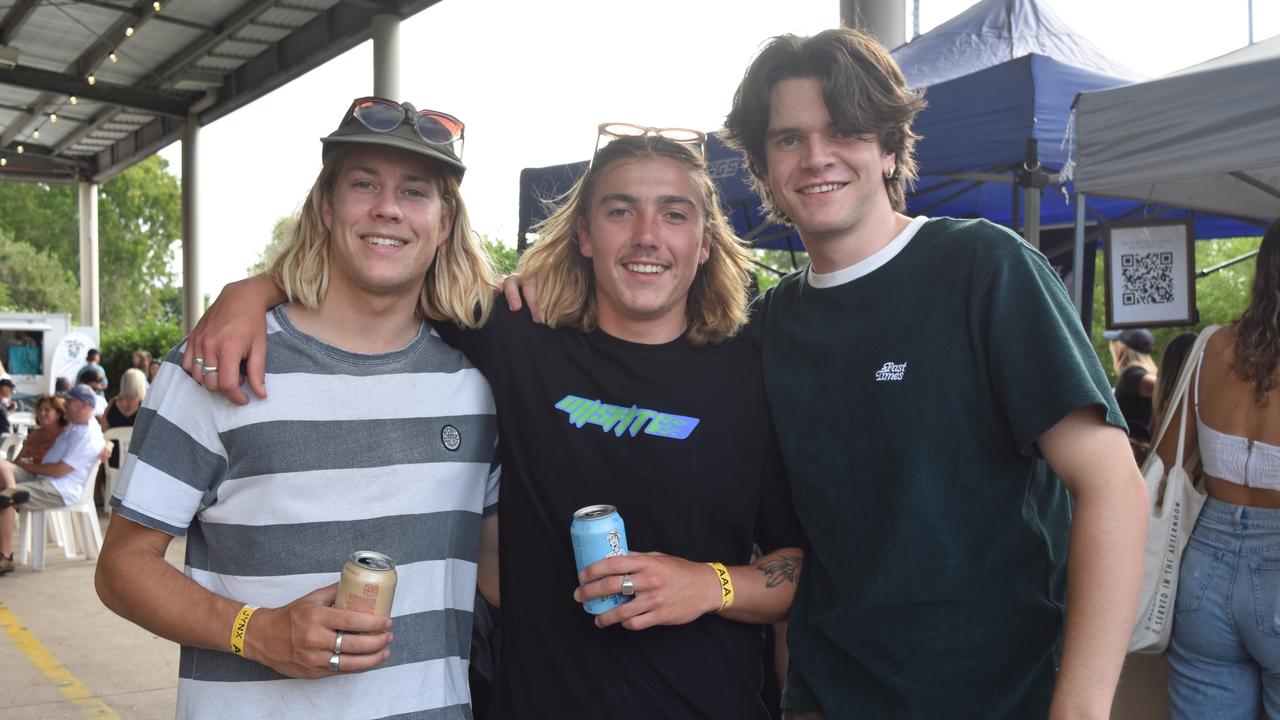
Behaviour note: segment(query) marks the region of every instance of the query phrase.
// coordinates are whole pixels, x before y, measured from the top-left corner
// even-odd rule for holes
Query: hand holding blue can
[[[575,556],[577,573],[579,577],[587,566],[605,558],[626,555],[628,550],[625,528],[622,518],[613,505],[591,505],[575,511],[571,525],[571,538]],[[619,594],[590,599],[583,603],[584,609],[594,615],[601,615],[633,598]]]

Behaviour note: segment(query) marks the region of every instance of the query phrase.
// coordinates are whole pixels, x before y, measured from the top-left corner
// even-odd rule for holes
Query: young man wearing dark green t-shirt
[[[730,138],[745,151],[758,190],[775,217],[795,225],[811,257],[811,266],[785,279],[758,302],[751,328],[763,351],[767,389],[798,513],[811,544],[790,620],[791,665],[784,703],[788,718],[1107,718],[1136,608],[1142,569],[1145,491],[1104,375],[1059,280],[1040,253],[1006,230],[986,222],[905,217],[905,187],[915,176],[913,118],[924,105],[882,46],[856,30],[831,30],[809,38],[782,35],[769,43],[747,70],[726,123]]]

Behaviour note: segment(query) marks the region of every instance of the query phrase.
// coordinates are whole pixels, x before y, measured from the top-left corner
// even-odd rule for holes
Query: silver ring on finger
[[[218,370],[217,366],[204,365],[201,370],[202,377],[205,376],[216,373]]]
[[[344,632],[339,629],[336,633],[336,637],[334,647],[334,654],[340,654],[343,642]]]
[[[629,573],[622,576],[621,587],[621,595],[630,597],[635,595],[635,591],[633,581]]]
[[[339,670],[340,657],[341,653],[335,651],[331,656],[328,662],[328,669],[332,672],[338,672]]]
[[[198,366],[203,366],[204,362],[203,358],[198,356],[193,358],[193,365]]]

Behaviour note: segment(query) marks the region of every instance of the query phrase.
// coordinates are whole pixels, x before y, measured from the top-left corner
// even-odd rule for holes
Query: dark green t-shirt
[[[1124,427],[1105,376],[1059,279],[1041,254],[1005,229],[985,221],[929,220],[894,258],[852,282],[822,290],[809,284],[805,270],[789,276],[756,304],[751,330],[762,347],[767,390],[799,518],[811,542],[791,618],[788,707],[797,711],[821,709],[831,718],[1034,718],[1046,716],[1054,685],[1062,621],[1070,509],[1068,495],[1033,446],[1037,438],[1078,407],[1101,406],[1109,423]]]

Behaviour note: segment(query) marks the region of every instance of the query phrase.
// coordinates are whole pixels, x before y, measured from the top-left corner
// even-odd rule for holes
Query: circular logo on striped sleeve
[[[452,425],[446,425],[442,428],[441,435],[441,440],[443,445],[447,450],[454,451],[458,450],[461,444],[461,436],[459,430]]]

